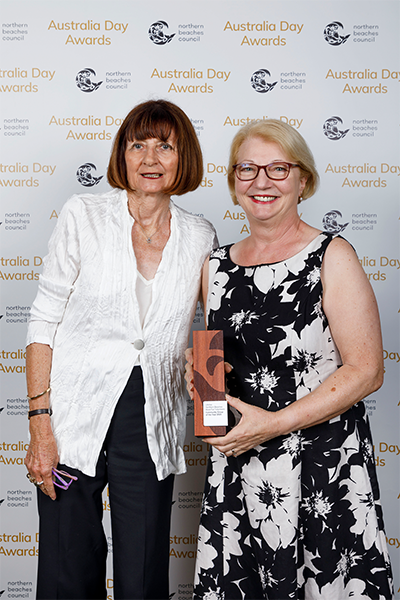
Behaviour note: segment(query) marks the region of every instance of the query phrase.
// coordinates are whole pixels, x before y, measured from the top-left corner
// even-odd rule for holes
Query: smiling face
[[[299,167],[290,168],[289,176],[284,180],[272,180],[268,178],[264,170],[260,169],[257,178],[251,181],[240,181],[235,176],[235,191],[238,202],[245,212],[249,220],[261,221],[273,218],[282,220],[286,218],[297,218],[297,210],[298,200],[301,195],[306,183],[306,178],[302,176]],[[276,162],[294,162],[283,151],[278,144],[265,141],[257,136],[245,140],[238,150],[237,163],[250,162],[260,165],[266,165]]]
[[[175,135],[172,133],[165,142],[157,138],[150,138],[140,141],[136,140],[128,141],[125,152],[125,158],[128,182],[131,189],[136,196],[155,195],[160,195],[164,196],[166,190],[170,189],[175,181],[176,177],[179,159]]]

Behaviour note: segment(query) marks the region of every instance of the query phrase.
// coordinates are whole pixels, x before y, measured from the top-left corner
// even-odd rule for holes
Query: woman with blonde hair
[[[371,433],[362,399],[382,386],[383,358],[379,316],[373,291],[352,247],[343,238],[324,233],[302,221],[298,213],[298,203],[314,194],[319,180],[312,155],[301,135],[290,126],[274,119],[249,124],[237,133],[232,144],[227,180],[233,201],[245,211],[251,232],[247,239],[213,250],[203,270],[203,290],[208,329],[223,330],[229,404],[237,416],[237,423],[225,436],[205,439],[211,446],[201,517],[194,594],[194,599],[233,600],[271,599],[342,600],[353,598],[390,599],[393,591],[374,461]],[[188,352],[188,390],[193,390],[192,354]]]

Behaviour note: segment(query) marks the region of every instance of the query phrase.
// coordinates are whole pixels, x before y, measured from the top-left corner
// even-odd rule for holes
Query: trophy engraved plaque
[[[228,406],[225,397],[225,378],[223,344],[223,332],[219,330],[209,330],[205,331],[193,331],[194,401],[194,435],[200,437],[222,436],[226,434],[228,422]]]

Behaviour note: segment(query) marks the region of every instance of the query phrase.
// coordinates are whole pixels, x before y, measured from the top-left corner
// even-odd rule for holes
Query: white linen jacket
[[[202,264],[217,242],[214,227],[206,220],[188,213],[171,202],[171,233],[153,282],[152,299],[142,329],[135,289],[137,271],[131,236],[133,220],[127,209],[127,193],[121,189],[98,195],[87,194],[73,196],[63,208],[49,243],[49,252],[45,259],[37,296],[32,306],[26,345],[36,342],[49,345],[53,350],[50,403],[53,413],[51,420],[61,462],[94,477],[97,460],[116,405],[139,354],[144,381],[146,430],[150,453],[160,480],[172,473],[179,474],[186,470],[183,448],[186,420],[186,401],[184,379],[184,356],[199,295]],[[133,343],[142,340],[144,345],[140,351]]]

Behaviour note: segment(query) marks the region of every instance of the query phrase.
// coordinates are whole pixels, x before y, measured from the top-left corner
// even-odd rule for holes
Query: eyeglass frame
[[[292,163],[284,161],[278,161],[270,163],[266,165],[258,165],[249,161],[247,162],[238,163],[232,166],[233,172],[234,170],[235,175],[239,181],[254,181],[258,176],[261,169],[263,169],[268,179],[275,181],[283,181],[287,179],[290,174],[291,167],[297,167],[301,168],[299,164],[295,163]],[[257,173],[254,178],[248,179],[240,179],[236,171],[236,167],[247,164],[257,167]],[[289,167],[288,173],[285,177],[281,178],[274,178],[267,174],[267,168],[274,165],[285,165]]]
[[[79,478],[77,477],[72,475],[66,472],[67,471],[59,470],[54,468],[52,469],[53,479],[53,485],[54,485],[62,489],[67,490],[72,483],[72,482],[77,480]],[[62,478],[64,477],[69,479],[69,481],[64,481],[66,480]],[[60,481],[62,483],[58,483],[56,480]],[[63,477],[60,476],[62,475]]]

